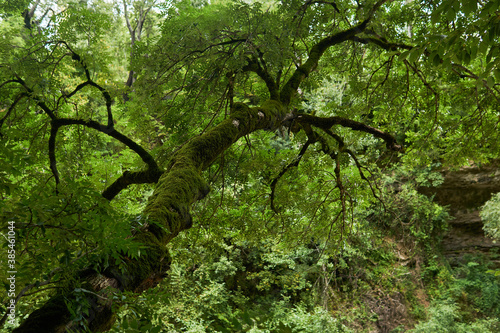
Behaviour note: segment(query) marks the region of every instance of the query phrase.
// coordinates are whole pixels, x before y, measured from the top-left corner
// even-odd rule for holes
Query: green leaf
[[[401,61],[405,60],[408,56],[410,52],[411,51],[405,51],[403,52],[399,55],[398,59]]]
[[[437,52],[432,58],[433,65],[436,66],[440,65],[441,61],[441,58]]]
[[[473,42],[470,47],[470,56],[472,59],[476,58],[478,50],[479,44],[477,42]]]
[[[428,41],[432,43],[437,42],[439,42],[445,39],[446,39],[447,36],[442,34],[435,34],[437,35],[433,35],[429,37]]]
[[[139,327],[139,321],[136,319],[132,319],[130,322],[130,328],[133,328],[131,329],[137,330]]]
[[[468,65],[470,62],[471,61],[471,57],[468,51],[467,50],[463,50],[462,53],[462,61],[464,65]]]
[[[491,60],[493,56],[497,53],[498,49],[498,46],[494,46],[492,47],[491,47],[489,52],[488,53],[486,57],[486,62],[489,63],[490,63]]]
[[[390,57],[396,55],[397,55],[401,52],[397,51],[388,51],[390,52],[386,52],[385,55],[386,57]]]
[[[252,325],[253,323],[249,314],[247,311],[245,311],[242,316],[244,321],[247,325]]]
[[[464,10],[465,15],[468,15],[472,13],[475,13],[477,9],[477,0],[465,0],[462,4],[463,12]]]
[[[150,333],[160,333],[162,331],[162,327],[160,326],[156,326],[150,329]]]
[[[232,321],[232,326],[233,326],[235,330],[241,330],[243,327],[239,321],[238,320],[238,319],[233,317],[231,323]]]
[[[434,24],[438,23],[441,17],[443,11],[447,10],[447,7],[449,7],[449,2],[445,2],[447,1],[443,2],[431,13],[431,22]]]
[[[448,9],[445,14],[448,21],[454,21],[456,17],[456,13],[454,9],[452,8],[448,8]]]
[[[487,81],[487,83],[488,87],[492,88],[494,87],[495,81],[493,77],[492,76],[488,76]]]
[[[423,48],[412,48],[414,49],[410,50],[408,57],[408,61],[413,63],[413,62],[417,61],[423,52],[424,51]]]
[[[494,76],[497,82],[500,82],[500,69],[496,68],[494,71]]]

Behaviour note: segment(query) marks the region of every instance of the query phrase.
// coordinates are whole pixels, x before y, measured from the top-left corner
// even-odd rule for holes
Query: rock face
[[[482,205],[491,198],[492,194],[500,192],[500,163],[497,162],[487,166],[463,168],[457,171],[443,171],[444,183],[440,186],[436,188],[422,188],[418,191],[427,195],[435,195],[435,199],[440,205],[448,206],[450,214],[453,216],[448,232],[444,237],[442,245],[444,254],[452,265],[457,263],[466,253],[480,253],[489,254],[492,249],[500,250],[500,242],[494,242],[490,238],[486,237],[483,231],[483,224],[479,215],[479,211]]]

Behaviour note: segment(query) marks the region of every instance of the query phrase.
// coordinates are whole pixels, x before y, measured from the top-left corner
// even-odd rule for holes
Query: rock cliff
[[[443,240],[442,245],[444,254],[452,265],[457,263],[466,253],[478,253],[491,254],[500,250],[500,241],[495,242],[484,235],[483,226],[479,213],[482,205],[491,198],[492,194],[500,192],[500,162],[485,166],[475,166],[463,168],[457,171],[441,171],[444,178],[443,184],[436,188],[420,188],[419,191],[427,195],[435,195],[434,199],[440,204],[448,207],[453,218],[450,222],[450,227]],[[500,266],[500,260],[496,264]]]

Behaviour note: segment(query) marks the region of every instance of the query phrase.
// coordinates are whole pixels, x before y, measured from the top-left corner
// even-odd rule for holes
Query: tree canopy
[[[413,169],[437,164],[454,167],[488,161],[499,156],[500,49],[500,2],[496,0],[324,1],[302,0],[272,1],[160,1],[156,0],[90,1],[5,1],[0,7],[0,204],[2,225],[15,221],[18,319],[14,332],[108,331],[112,327],[119,302],[117,293],[142,292],[156,286],[165,277],[172,263],[168,247],[196,247],[198,243],[255,242],[271,239],[288,247],[314,242],[321,245],[323,251],[340,248],[350,233],[364,231],[358,216],[385,204],[380,183],[381,172],[391,167]]]

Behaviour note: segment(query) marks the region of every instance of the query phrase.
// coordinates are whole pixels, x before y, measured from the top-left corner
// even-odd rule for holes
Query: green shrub
[[[437,333],[492,333],[497,332],[500,328],[500,322],[497,318],[491,319],[479,319],[472,322],[464,323],[460,322],[461,318],[457,304],[448,300],[434,303],[428,310],[429,318],[426,322],[421,322],[412,330],[409,332],[416,333],[426,333],[430,332]]]
[[[486,234],[495,239],[500,239],[500,193],[496,193],[489,201],[487,201],[484,205],[481,210],[480,215],[482,219],[484,224],[483,228]]]

